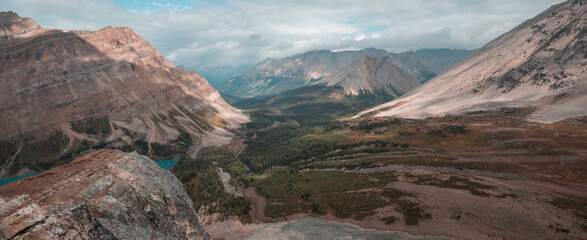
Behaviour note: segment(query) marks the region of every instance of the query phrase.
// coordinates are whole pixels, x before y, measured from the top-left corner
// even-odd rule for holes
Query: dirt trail
[[[242,152],[243,150],[244,152],[245,146],[239,141],[234,141],[240,148],[237,154],[236,155],[237,159]]]
[[[270,219],[266,217],[264,213],[266,205],[266,198],[257,194],[256,189],[255,187],[249,187],[244,189],[243,194],[244,198],[251,203],[251,214],[253,218],[257,221],[263,221],[270,220]],[[241,189],[245,187],[244,186],[240,185]]]

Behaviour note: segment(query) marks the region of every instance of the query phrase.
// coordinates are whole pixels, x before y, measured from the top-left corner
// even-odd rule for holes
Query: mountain
[[[0,22],[2,23],[0,26],[0,37],[4,38],[12,36],[18,36],[41,28],[41,26],[39,25],[30,18],[26,17],[25,18],[21,18],[16,14],[12,12],[2,12],[0,15]]]
[[[232,134],[225,128],[236,128],[248,118],[224,101],[218,92],[201,75],[176,68],[167,60],[148,42],[128,28],[120,27],[107,27],[97,31],[75,31],[44,29],[28,18],[20,18],[15,12],[1,12],[0,16],[2,35],[0,44],[0,175],[13,175],[19,171],[41,171],[72,160],[75,156],[91,148],[115,148],[138,151],[153,157],[166,157],[188,151],[195,152],[198,148],[228,141]]]
[[[179,67],[188,70],[196,72],[206,79],[212,87],[217,87],[221,83],[227,80],[235,77],[243,73],[253,66],[249,64],[244,64],[237,66],[219,66],[215,67],[195,66],[177,66]]]
[[[373,57],[366,55],[357,61],[350,64],[338,72],[314,83],[315,84],[324,84],[327,86],[341,86],[347,94],[357,95],[360,93],[368,93],[373,94],[379,91],[384,91],[393,97],[398,97],[411,90],[419,85],[418,79],[413,75],[394,65],[392,60],[389,56],[381,57]]]
[[[426,61],[426,65],[436,73],[441,73],[448,69],[471,54],[478,49],[471,50],[451,49],[421,49],[413,52],[413,54],[419,56],[423,57]]]
[[[526,118],[531,121],[544,122],[554,122],[568,118],[587,114],[587,89],[586,74],[587,56],[587,1],[567,1],[552,7],[492,41],[444,73],[402,97],[364,112],[380,111],[376,116],[394,116],[410,118],[422,118],[509,107],[522,107],[531,109],[531,113]]]
[[[161,168],[152,160],[136,153],[124,153],[114,150],[101,150],[79,158],[68,164],[18,182],[8,184],[0,188],[0,239],[210,239],[199,222],[192,202],[179,180],[168,171]]]
[[[469,53],[473,51],[457,50],[447,50],[439,53],[433,57],[428,57],[412,51],[398,54],[394,53],[390,53],[384,50],[370,48],[358,51],[350,51],[332,52],[327,50],[313,51],[289,57],[278,59],[268,59],[254,66],[246,72],[239,76],[228,80],[218,85],[218,89],[224,93],[240,97],[256,97],[279,94],[287,90],[309,85],[328,76],[336,73],[351,64],[358,61],[364,56],[381,57],[388,56],[393,60],[393,64],[405,71],[415,76],[421,82],[425,82],[443,71],[438,71],[442,66],[433,61],[444,54],[449,66],[457,62],[463,54],[463,52]],[[453,51],[458,54],[453,54]]]

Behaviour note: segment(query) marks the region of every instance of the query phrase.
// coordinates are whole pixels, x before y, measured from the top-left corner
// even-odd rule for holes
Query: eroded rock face
[[[0,187],[0,239],[155,239],[209,239],[199,222],[192,203],[180,182],[169,171],[161,169],[153,160],[135,153],[125,153],[114,150],[100,150],[77,159],[69,164],[52,169],[40,175]]]
[[[328,86],[341,86],[347,94],[357,95],[361,93],[375,93],[378,91],[383,91],[391,96],[398,97],[413,89],[419,85],[419,81],[416,76],[409,73],[394,65],[392,60],[389,56],[381,57],[363,56],[361,59],[347,66],[340,71],[325,78],[314,84],[325,84]]]
[[[528,116],[529,120],[540,122],[555,122],[571,117],[583,116],[587,114],[587,80],[587,0],[570,0],[552,7],[535,17],[523,23],[489,43],[447,71],[400,98],[362,113],[384,110],[376,116],[392,116],[412,118],[436,117],[452,114],[509,107],[529,107],[537,109]]]
[[[143,141],[144,154],[152,154],[152,143],[177,145],[175,141],[183,131],[191,138],[191,146],[215,143],[218,137],[227,137],[224,128],[234,128],[247,121],[247,117],[224,101],[216,90],[200,75],[176,68],[145,40],[128,28],[120,27],[109,27],[96,31],[74,31],[42,29],[28,18],[21,18],[14,13],[2,13],[0,20],[2,31],[10,33],[0,39],[0,145],[7,146],[8,151],[0,153],[0,176],[7,175],[6,169],[19,170],[25,168],[45,170],[57,161],[66,162],[63,158],[80,147],[83,140],[92,145],[101,143],[120,146],[130,145],[135,141]],[[39,164],[38,160],[27,157],[32,152],[47,159],[45,164]],[[62,142],[50,148],[41,147],[56,142]],[[37,145],[44,149],[35,149]]]
[[[15,13],[10,11],[8,12],[0,12],[0,28],[0,37],[16,36],[35,30],[42,28],[35,22],[30,18],[21,18]]]
[[[368,56],[376,58],[388,57],[393,60],[393,69],[383,71],[395,72],[398,68],[410,74],[420,82],[424,82],[439,74],[472,52],[471,51],[459,50],[425,50],[413,52],[392,53],[379,49],[363,49],[365,50],[333,52],[327,50],[313,51],[284,58],[276,59],[268,59],[252,67],[246,72],[241,75],[218,84],[219,91],[241,97],[255,97],[280,94],[285,91],[309,85],[335,74],[340,71],[349,71],[349,68],[354,68],[361,63],[363,57]]]

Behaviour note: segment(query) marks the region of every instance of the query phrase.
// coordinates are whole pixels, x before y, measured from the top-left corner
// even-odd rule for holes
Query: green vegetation
[[[408,199],[416,196],[414,194],[387,187],[389,183],[397,181],[396,172],[368,173],[354,173],[339,171],[298,171],[291,168],[271,169],[260,175],[247,176],[244,180],[247,185],[256,187],[259,193],[267,198],[266,217],[281,218],[296,213],[311,213],[319,215],[323,215],[329,212],[338,218],[353,218],[359,220],[374,215],[376,209],[390,205],[395,206],[398,211],[402,213],[407,224],[414,224],[431,216],[417,203]]]
[[[252,122],[250,122],[245,125],[247,129],[257,129],[255,130],[266,128],[272,125],[276,122],[285,122],[289,120],[285,117],[281,115],[272,114],[268,113],[269,114],[262,113],[258,111],[253,111],[249,113],[249,116]]]
[[[393,224],[403,220],[407,225],[414,225],[432,217],[417,199],[417,194],[395,188],[393,183],[399,180],[414,184],[464,190],[478,196],[503,198],[516,196],[511,194],[491,195],[492,186],[460,175],[441,176],[431,175],[414,175],[407,172],[400,174],[393,171],[383,172],[371,171],[362,173],[362,169],[394,165],[440,167],[460,171],[467,169],[514,171],[520,167],[508,163],[464,162],[446,153],[454,151],[453,146],[477,147],[486,141],[477,128],[468,129],[464,123],[456,118],[439,120],[415,120],[380,118],[369,118],[348,122],[341,122],[336,119],[349,116],[361,108],[361,96],[345,96],[336,91],[318,85],[293,90],[281,95],[259,99],[240,100],[235,105],[247,109],[252,121],[238,131],[238,139],[244,139],[245,150],[241,151],[241,144],[235,143],[222,147],[202,149],[198,154],[198,158],[182,161],[172,170],[186,187],[197,208],[203,208],[208,214],[219,213],[223,216],[235,215],[248,220],[249,204],[242,198],[226,193],[219,178],[218,167],[231,174],[230,184],[236,187],[255,187],[258,193],[266,198],[265,215],[270,218],[281,219],[296,213],[319,215],[331,214],[338,218],[359,220],[376,218],[388,224]],[[168,147],[151,144],[151,150],[154,155],[165,154]],[[382,215],[382,209],[391,209],[393,213]],[[139,147],[142,142],[134,142]]]
[[[76,131],[76,132],[94,135],[106,136],[110,134],[111,128],[108,115],[98,117],[94,117],[80,121],[72,122],[71,125],[72,130]]]
[[[384,204],[383,200],[376,199],[363,193],[349,192],[358,190],[384,186],[388,183],[397,180],[394,173],[379,174],[373,178],[366,174],[350,173],[338,171],[315,171],[299,172],[290,168],[270,170],[261,175],[250,176],[244,179],[246,184],[255,187],[259,193],[267,198],[267,204],[265,214],[270,217],[279,218],[299,212],[312,212],[321,215],[331,211],[336,217],[347,218],[354,214],[363,211],[370,211]]]
[[[385,222],[385,224],[393,224],[397,222],[398,220],[398,218],[394,216],[389,216],[391,217],[385,217],[381,219],[381,220]]]
[[[447,137],[443,131],[441,130],[431,130],[426,133],[432,136],[441,137]]]
[[[297,121],[302,125],[310,126],[315,125],[322,125],[337,121],[341,117],[346,117],[366,108],[392,100],[392,96],[383,91],[372,94],[347,95],[341,87],[327,87],[323,85],[311,85],[287,91],[279,95],[268,97],[261,99],[247,99],[236,102],[233,105],[240,108],[254,110],[259,110],[267,112],[273,112],[274,116],[279,114],[283,117]]]
[[[392,119],[384,118],[386,119],[376,118],[370,118],[365,120],[364,120],[355,125],[351,126],[350,129],[355,130],[362,130],[368,133],[375,129],[375,128],[386,127],[391,125],[400,124],[401,120],[396,118]]]
[[[458,176],[451,176],[447,179],[438,178],[432,175],[414,175],[407,172],[404,176],[414,184],[436,186],[436,187],[445,188],[466,190],[473,194],[477,196],[488,197],[492,195],[482,190],[488,190],[496,188],[493,186],[474,181],[464,177]]]
[[[431,218],[431,214],[426,212],[418,203],[404,200],[400,200],[397,207],[396,208],[397,211],[401,212],[404,218],[405,223],[408,225],[415,225],[424,220],[427,219]]]
[[[18,143],[11,141],[4,141],[0,142],[0,167],[4,164],[15,155],[18,150]]]
[[[2,163],[6,162],[6,160],[14,156],[15,159],[9,167],[8,172],[13,174],[24,168],[29,168],[39,172],[50,168],[70,162],[73,158],[69,155],[63,155],[63,151],[67,148],[69,142],[69,138],[59,131],[53,134],[48,138],[42,141],[31,139],[23,140],[21,148],[17,155],[18,143],[6,142],[0,144],[2,151]],[[74,144],[74,149],[71,151],[77,151],[81,148],[86,147],[79,144]]]
[[[466,133],[466,127],[462,124],[451,124],[447,125],[443,125],[443,129],[448,132],[450,132],[454,134],[462,134]]]
[[[174,174],[184,185],[188,194],[194,203],[196,209],[204,208],[207,214],[219,213],[221,217],[225,218],[229,216],[238,216],[242,221],[249,222],[250,218],[248,214],[250,210],[250,204],[244,198],[230,194],[226,192],[220,179],[217,167],[209,160],[201,159],[192,159],[187,156],[183,156],[176,166],[171,170]]]
[[[135,151],[142,155],[148,155],[149,149],[149,143],[142,138],[134,141],[133,142],[133,146],[135,147]]]
[[[307,127],[300,127],[289,125],[284,126],[280,126],[263,131],[256,132],[257,137],[246,141],[247,147],[246,151],[242,152],[240,156],[242,161],[249,166],[252,171],[256,172],[260,172],[269,168],[269,167],[279,165],[286,166],[295,162],[312,158],[312,157],[322,155],[339,148],[343,147],[345,137],[332,132],[340,126],[334,125]]]
[[[118,149],[128,152],[129,151],[136,151],[140,154],[148,156],[155,159],[159,159],[172,158],[185,153],[188,151],[193,142],[191,136],[185,131],[180,128],[176,129],[180,132],[178,136],[175,140],[168,141],[167,143],[163,144],[155,142],[148,143],[145,139],[143,134],[136,133],[129,130],[121,127],[121,128],[125,133],[125,135],[130,136],[133,140],[132,145],[126,146]]]
[[[180,129],[177,129],[180,133],[177,138],[169,143],[161,144],[156,142],[152,142],[151,145],[152,154],[150,155],[154,158],[167,158],[182,154],[187,152],[192,144],[192,139],[190,135],[186,132]],[[140,139],[134,142],[136,146],[140,146],[141,151],[148,150],[148,145],[144,140]],[[145,146],[147,147],[145,150]],[[140,141],[140,143],[137,142]]]

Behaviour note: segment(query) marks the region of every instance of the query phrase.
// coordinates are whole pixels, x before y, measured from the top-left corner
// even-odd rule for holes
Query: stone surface
[[[434,117],[473,111],[495,109],[507,107],[531,107],[537,110],[528,116],[528,120],[540,122],[555,122],[571,117],[587,115],[587,81],[587,0],[570,0],[563,3],[553,6],[537,16],[525,22],[489,43],[449,70],[400,98],[362,113],[383,110],[377,116],[394,116],[410,118],[419,118]]]
[[[0,239],[183,239],[209,239],[198,220],[193,205],[182,185],[169,171],[162,169],[153,161],[136,153],[125,153],[114,150],[100,150],[77,159],[69,164],[55,168],[36,176],[0,187],[0,202],[4,202],[0,207]]]

